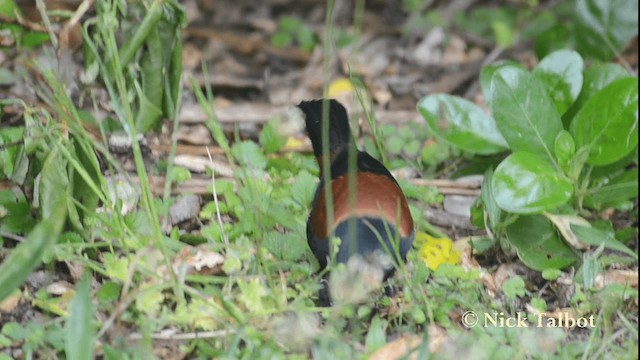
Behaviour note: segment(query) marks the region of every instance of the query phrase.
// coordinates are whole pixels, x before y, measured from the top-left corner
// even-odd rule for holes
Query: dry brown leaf
[[[22,294],[20,292],[16,292],[9,295],[3,300],[0,303],[0,313],[8,313],[13,311],[17,306],[22,298]]]
[[[182,126],[179,130],[177,136],[179,141],[195,145],[207,145],[211,144],[213,140],[210,132],[208,128],[200,123],[195,125],[187,126]]]
[[[638,288],[638,274],[637,270],[621,270],[616,269],[610,270],[596,276],[595,283],[595,288],[598,289],[602,288],[607,285],[616,284],[627,285],[634,288]]]
[[[435,324],[430,324],[428,328],[429,342],[428,347],[430,353],[441,353],[450,342],[451,342],[451,338],[448,333],[444,328],[439,326]]]
[[[470,244],[469,243],[470,238],[462,238],[454,242],[453,248],[461,253],[461,265],[465,271],[476,270],[480,271],[480,277],[487,291],[487,294],[491,297],[495,297],[498,292],[499,287],[497,286],[493,276],[485,269],[480,266],[473,256],[473,252]]]
[[[46,291],[51,295],[60,296],[71,290],[73,290],[73,285],[66,281],[57,281],[50,284],[46,287]]]
[[[210,250],[205,247],[207,245],[200,245],[195,247],[191,246],[186,246],[181,249],[174,259],[173,264],[174,271],[178,273],[182,270],[186,271],[187,274],[197,273],[201,275],[213,275],[221,272],[221,269],[225,259],[224,256],[216,252]]]
[[[410,351],[421,343],[422,339],[420,336],[414,335],[404,335],[387,344],[372,354],[369,358],[369,360],[388,360],[399,359],[406,355]],[[413,353],[408,359],[414,360],[417,359],[417,354]]]

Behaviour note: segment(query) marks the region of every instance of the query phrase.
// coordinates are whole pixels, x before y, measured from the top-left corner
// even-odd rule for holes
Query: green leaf
[[[586,195],[584,201],[584,205],[592,208],[601,209],[607,204],[615,203],[621,201],[634,198],[638,196],[638,168],[623,172],[621,175],[608,180],[606,184],[591,188],[586,191]]]
[[[601,60],[609,60],[621,50],[638,32],[638,1],[631,0],[577,0],[575,4],[575,13],[577,26],[576,34],[579,51]]]
[[[510,47],[514,42],[515,35],[512,27],[508,23],[500,21],[495,21],[490,24],[494,33],[495,39],[497,46],[504,48]]]
[[[613,63],[608,63],[604,64],[592,64],[588,69],[584,71],[583,78],[583,85],[580,94],[568,111],[563,114],[563,121],[567,126],[575,115],[584,105],[588,99],[614,81],[624,77],[630,77],[630,74],[620,65]]]
[[[66,212],[66,207],[68,194],[67,192],[69,185],[67,170],[67,161],[60,153],[58,147],[53,147],[46,159],[39,175],[39,195],[42,218],[46,219],[50,218],[54,214],[62,211]]]
[[[263,246],[278,259],[289,261],[297,261],[303,258],[308,250],[308,246],[303,235],[290,232],[283,234],[276,231],[265,232]]]
[[[23,34],[20,39],[20,45],[26,47],[35,47],[40,45],[48,41],[49,41],[49,34],[42,32],[30,31]]]
[[[121,291],[122,286],[118,283],[110,281],[106,281],[100,288],[96,293],[96,297],[100,302],[107,303],[111,303],[115,301],[120,297]]]
[[[264,155],[259,147],[255,142],[249,141],[240,141],[242,142],[235,143],[232,148],[232,152],[233,156],[237,159],[240,165],[251,168],[256,169],[262,170],[266,167],[267,161]]]
[[[160,39],[159,31],[156,27],[148,33],[145,43],[145,50],[140,61],[142,69],[141,74],[142,81],[139,88],[136,86],[139,104],[135,119],[136,129],[142,133],[157,126],[163,114],[162,109],[164,89],[164,82],[165,76],[158,76],[163,73],[163,45]]]
[[[16,169],[20,152],[22,151],[23,145],[17,143],[23,139],[25,131],[24,127],[9,127],[0,129],[0,145],[12,144],[0,149],[0,168],[1,170],[0,177],[3,173],[6,178],[12,178],[15,169]]]
[[[36,222],[30,205],[22,195],[19,199],[9,190],[2,190],[0,193],[0,213],[4,207],[6,214],[0,218],[0,229],[7,232],[17,234],[27,233],[29,230],[33,229],[36,224]],[[4,200],[4,194],[10,195]]]
[[[387,320],[382,320],[379,316],[375,316],[372,320],[366,337],[365,344],[366,352],[370,353],[377,350],[382,347],[386,344],[386,338],[385,329],[387,324]]]
[[[624,78],[615,81],[590,98],[571,123],[570,130],[576,142],[577,147],[589,146],[589,154],[587,163],[596,166],[608,165],[622,158],[635,148],[638,142],[638,84],[636,78]]]
[[[570,133],[566,130],[562,130],[557,136],[555,140],[555,144],[554,148],[556,157],[558,163],[565,173],[569,174],[569,164],[575,153],[575,143]]]
[[[413,139],[415,140],[410,140],[405,144],[403,148],[403,152],[408,156],[412,158],[416,156],[420,150],[421,148],[421,142],[417,140]]]
[[[66,212],[60,211],[51,215],[50,217],[43,220],[31,231],[24,242],[22,242],[14,249],[10,253],[0,266],[0,302],[16,288],[21,285],[24,281],[35,268],[40,265],[43,253],[53,244],[57,241],[59,235],[63,227],[66,216]],[[61,201],[66,201],[65,197]]]
[[[315,193],[315,189],[317,185],[317,177],[312,175],[305,170],[301,170],[295,178],[294,182],[291,186],[290,192],[293,199],[295,201],[303,207],[308,207],[313,199]]]
[[[95,330],[92,321],[94,313],[90,291],[90,277],[85,275],[78,285],[70,305],[70,312],[65,325],[65,344],[66,358],[72,360],[89,359],[93,359],[93,354]]]
[[[571,27],[572,24],[558,23],[548,29],[542,33],[535,37],[535,53],[540,59],[558,49],[575,48],[574,41],[573,31]]]
[[[526,290],[525,283],[522,277],[516,275],[512,277],[505,281],[502,285],[502,290],[508,300],[514,300],[519,297],[524,297],[526,294]]]
[[[389,136],[387,140],[386,147],[387,151],[392,154],[400,154],[405,143],[405,141],[402,137],[393,135],[395,136]]]
[[[1,15],[10,19],[15,19],[16,17],[15,13],[21,14],[20,8],[17,6],[13,0],[0,0],[0,15]]]
[[[263,128],[259,135],[259,141],[260,143],[267,153],[274,153],[280,150],[286,143],[287,139],[279,134],[271,123],[267,123]]]
[[[587,227],[578,225],[571,225],[571,229],[581,241],[594,246],[598,246],[602,245],[606,248],[619,251],[629,255],[638,260],[638,255],[632,250],[616,239],[612,231],[607,231],[591,227]]]
[[[279,47],[281,48],[290,46],[293,40],[291,34],[287,32],[285,32],[281,30],[281,31],[276,32],[271,38],[271,44],[275,47]]]
[[[562,129],[562,124],[558,113],[552,101],[548,95],[541,80],[524,70],[509,65],[498,70],[491,79],[490,96],[492,100],[490,104],[499,130],[513,151],[522,150],[545,156],[552,161],[554,160],[553,152],[555,138]]]
[[[553,224],[560,233],[567,243],[576,249],[585,250],[589,248],[589,246],[580,241],[571,229],[571,225],[592,226],[586,219],[576,215],[566,214],[559,214],[543,213]]]
[[[562,271],[558,269],[552,269],[547,269],[543,271],[542,270],[541,276],[542,274],[543,279],[550,281],[554,281],[558,279],[562,274]]]
[[[489,220],[489,224],[491,228],[495,227],[496,225],[500,223],[501,215],[501,210],[495,200],[494,194],[494,190],[492,186],[492,180],[494,175],[493,171],[490,167],[484,174],[482,188],[481,197],[485,212],[486,212]]]
[[[104,253],[103,256],[106,273],[108,277],[119,280],[123,282],[128,281],[129,277],[129,261],[125,258],[119,258],[114,255],[110,253]]]
[[[485,100],[486,105],[491,103],[491,95],[490,90],[491,84],[491,80],[494,74],[500,69],[507,66],[512,67],[516,67],[521,69],[525,69],[521,63],[511,60],[502,60],[495,63],[485,66],[481,69],[480,78],[479,77],[481,87]]]
[[[556,106],[559,114],[563,114],[577,98],[583,85],[583,76],[582,72],[584,63],[581,57],[577,52],[570,50],[560,50],[554,52],[543,59],[533,71],[534,75],[541,79],[548,93]]]
[[[491,154],[507,150],[507,144],[498,130],[494,119],[488,115],[478,106],[464,99],[444,94],[437,94],[425,97],[418,103],[418,110],[427,122],[428,129],[438,137],[464,150],[480,154]]]
[[[516,250],[518,256],[524,264],[533,269],[538,271],[542,271],[548,269],[562,269],[568,267],[579,259],[572,251],[558,236],[550,221],[542,215],[535,215],[531,216],[520,216],[517,221],[507,227],[506,233],[509,242]]]
[[[496,203],[505,211],[522,214],[533,213],[553,209],[565,203],[571,197],[573,189],[572,183],[550,165],[542,158],[534,154],[522,151],[514,153],[508,157],[496,168],[492,181],[492,187]]]

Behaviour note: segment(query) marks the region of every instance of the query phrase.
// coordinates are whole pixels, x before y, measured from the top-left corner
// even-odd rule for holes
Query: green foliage
[[[638,86],[637,79],[628,77],[616,80],[592,96],[584,105],[571,122],[570,130],[576,141],[577,148],[585,147],[589,149],[588,164],[596,166],[608,165],[621,159],[637,147],[638,139],[638,117],[637,113],[638,105]]]
[[[0,32],[3,33],[3,41],[8,44],[15,40],[16,46],[28,48],[39,46],[49,40],[49,35],[42,32],[28,30],[21,25],[1,23],[0,26]],[[13,0],[0,0],[0,15],[12,20],[16,19],[16,15],[22,16],[21,10],[15,3]]]
[[[510,244],[515,248],[518,255],[522,262],[532,269],[540,271],[548,269],[562,269],[575,263],[578,259],[571,249],[561,241],[551,222],[541,215],[529,215],[527,216],[521,216],[513,223],[507,226],[505,233]]]
[[[629,164],[637,163],[637,157],[631,155],[637,148],[637,111],[638,97],[637,78],[632,77],[616,64],[595,65],[586,70],[581,56],[573,50],[558,50],[542,59],[531,73],[514,62],[502,62],[485,67],[481,73],[480,82],[493,117],[484,113],[479,107],[456,97],[440,94],[426,96],[417,106],[432,133],[458,148],[478,154],[512,151],[494,170],[486,170],[482,192],[481,203],[493,235],[505,249],[513,247],[522,261],[535,270],[562,269],[578,261],[570,245],[574,236],[570,230],[558,228],[562,236],[542,214],[581,212],[587,207],[594,209],[601,208],[606,204],[619,205],[637,196],[637,169],[628,169]],[[622,251],[632,256],[629,249],[610,235],[598,241],[584,241],[595,246],[605,242],[610,248]],[[497,142],[486,139],[505,139],[500,148]]]
[[[182,44],[179,30],[186,24],[186,16],[181,5],[174,1],[156,2],[145,9],[143,3],[135,3],[120,9],[114,4],[110,5],[106,2],[99,2],[96,7],[98,19],[97,31],[83,33],[86,49],[86,68],[98,66],[101,79],[112,93],[111,97],[120,101],[118,108],[122,123],[126,124],[128,116],[133,122],[137,131],[142,132],[158,127],[162,117],[174,119],[181,89],[182,59]],[[126,41],[120,43],[116,42],[115,34]],[[128,105],[130,94],[134,94],[132,106]],[[118,53],[117,58],[105,54]],[[132,61],[136,61],[136,66],[128,66]],[[123,26],[117,27],[121,21]]]
[[[491,154],[507,150],[507,143],[497,129],[494,119],[486,114],[480,107],[466,100],[445,94],[440,94],[424,98],[418,105],[418,109],[427,122],[428,129],[437,137],[466,151],[479,154]]]
[[[279,21],[278,26],[278,31],[274,33],[271,39],[272,44],[277,47],[287,47],[293,45],[295,42],[304,52],[311,52],[318,43],[317,37],[309,27],[296,18],[288,16],[282,16]]]
[[[524,297],[526,293],[525,284],[524,280],[519,276],[514,276],[506,280],[502,285],[502,290],[508,300],[514,300],[519,297]]]
[[[542,211],[554,209],[566,203],[572,195],[573,187],[571,182],[551,165],[532,153],[518,150],[503,160],[495,170],[492,181],[493,196],[497,204],[502,210],[514,213],[523,214],[538,213]]]
[[[534,39],[536,54],[542,58],[557,50],[569,48],[576,49],[585,58],[609,61],[638,33],[638,1],[630,0],[609,1],[605,0],[572,0],[557,3],[553,8],[540,11],[536,1],[513,3],[501,6],[490,5],[474,7],[471,11],[456,13],[453,20],[457,27],[485,38],[492,38],[497,46],[509,47],[521,40]]]
[[[576,32],[578,49],[582,52],[600,60],[609,60],[623,48],[638,32],[638,2],[633,0],[575,0]]]
[[[93,357],[94,341],[93,316],[94,315],[90,288],[90,278],[86,275],[78,285],[75,293],[70,305],[70,312],[65,325],[65,349],[67,358],[72,359],[90,359]]]

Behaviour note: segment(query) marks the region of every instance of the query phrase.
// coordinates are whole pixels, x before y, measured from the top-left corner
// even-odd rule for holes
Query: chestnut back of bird
[[[329,230],[327,218],[327,205],[325,197],[325,183],[322,177],[317,188],[307,226],[307,235],[309,246],[318,260],[322,269],[326,266],[330,248],[329,239],[332,234],[342,239],[336,258],[337,262],[346,262],[354,253],[366,256],[377,251],[389,254],[395,262],[404,261],[414,237],[413,223],[406,199],[394,177],[379,161],[364,152],[356,151],[355,169],[349,169],[349,146],[352,142],[348,119],[345,109],[336,100],[329,100],[329,150],[331,161],[330,173],[333,202],[333,226]],[[314,153],[320,163],[322,154],[322,99],[300,103],[299,107],[304,112],[307,130],[313,146]],[[355,181],[355,194],[349,194],[349,179],[352,175]],[[385,279],[393,273],[393,265],[383,270]],[[355,171],[349,175],[349,170]]]

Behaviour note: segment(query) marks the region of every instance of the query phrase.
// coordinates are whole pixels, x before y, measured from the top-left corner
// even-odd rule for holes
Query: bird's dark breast
[[[368,172],[358,172],[355,176],[355,200],[350,205],[349,192],[349,176],[345,174],[332,180],[331,185],[333,192],[333,218],[333,229],[346,220],[353,217],[366,218],[378,218],[398,229],[401,237],[405,238],[410,236],[413,232],[413,223],[406,199],[397,183],[385,175]],[[315,239],[326,239],[331,231],[327,226],[327,218],[325,190],[321,188],[318,192],[315,206],[310,215],[309,222],[311,233]]]

